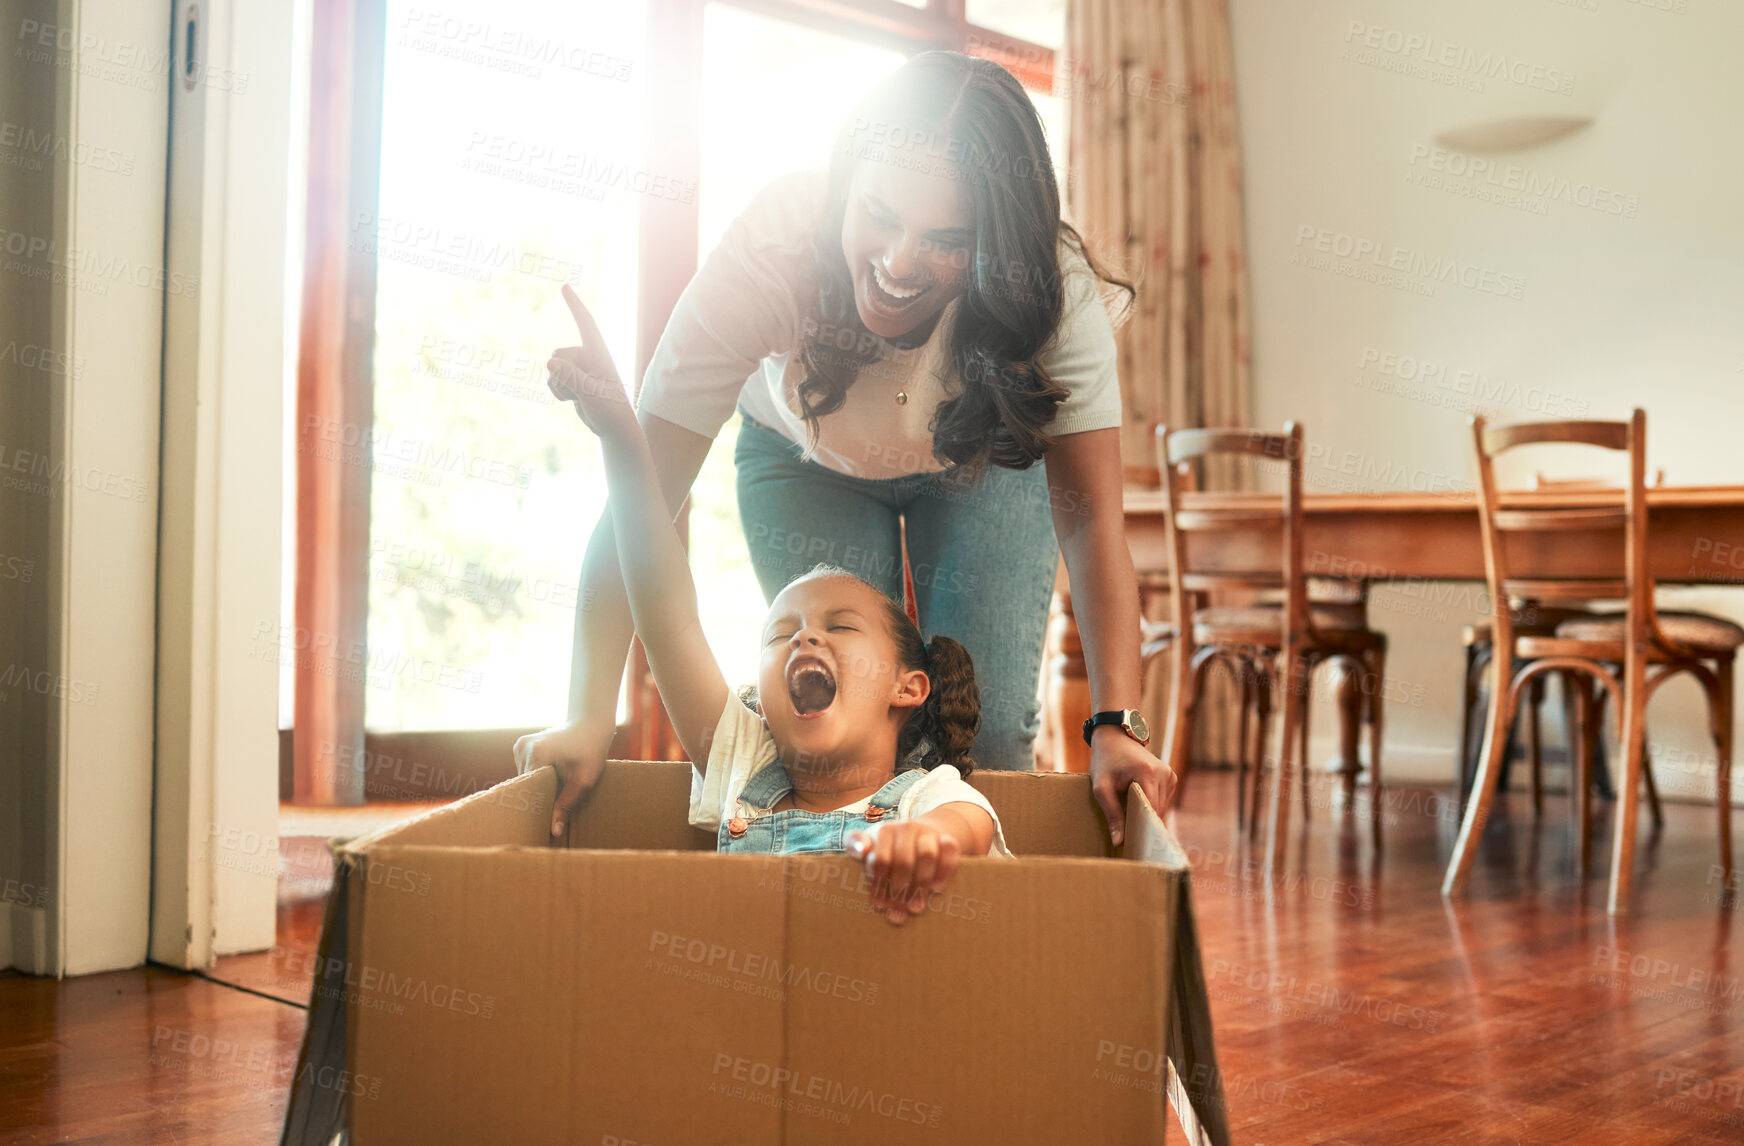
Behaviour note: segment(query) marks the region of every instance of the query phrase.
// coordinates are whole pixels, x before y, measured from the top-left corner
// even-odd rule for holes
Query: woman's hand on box
[[[1169,766],[1115,725],[1101,725],[1092,734],[1090,771],[1093,792],[1109,824],[1112,842],[1119,847],[1125,840],[1125,800],[1130,787],[1137,783],[1159,817],[1171,806],[1176,792],[1176,776]]]
[[[550,831],[553,837],[563,836],[575,808],[601,775],[615,727],[599,729],[584,721],[577,721],[520,737],[514,745],[513,754],[518,773],[525,773],[549,766],[556,772],[559,785],[553,808]]]
[[[548,387],[559,400],[572,402],[585,424],[602,437],[636,427],[636,418],[605,342],[592,316],[571,286],[564,284],[561,293],[581,336],[581,344],[557,349],[548,361]]]

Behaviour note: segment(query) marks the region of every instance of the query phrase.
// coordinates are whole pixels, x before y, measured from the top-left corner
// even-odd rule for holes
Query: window
[[[1066,6],[1065,0],[966,0],[965,15],[972,26],[1059,51],[1064,45]]]
[[[585,543],[605,499],[596,439],[545,388],[545,361],[553,347],[574,340],[575,330],[558,290],[568,280],[595,314],[626,379],[634,367],[638,200],[662,192],[640,177],[643,4],[567,5],[498,0],[486,25],[423,16],[418,6],[392,0],[388,14],[379,218],[361,222],[352,238],[374,242],[378,261],[366,723],[372,730],[529,726],[548,723],[564,711],[578,577]]]

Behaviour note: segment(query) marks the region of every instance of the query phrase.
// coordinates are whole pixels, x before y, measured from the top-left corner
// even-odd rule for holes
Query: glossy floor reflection
[[[1270,898],[1257,874],[1261,849],[1245,847],[1235,832],[1231,776],[1197,775],[1173,824],[1195,863],[1195,900],[1231,1124],[1242,1143],[1695,1143],[1744,1141],[1744,962],[1735,951],[1744,905],[1728,895],[1717,867],[1716,812],[1710,807],[1667,804],[1665,829],[1655,833],[1643,814],[1634,913],[1614,921],[1605,914],[1611,805],[1600,802],[1592,872],[1578,880],[1568,800],[1549,797],[1535,831],[1529,798],[1500,796],[1467,898],[1444,902],[1438,888],[1457,826],[1457,810],[1440,791],[1398,789],[1383,798],[1383,854],[1379,863],[1369,845],[1366,795],[1346,814],[1334,792],[1317,787],[1308,831],[1295,828],[1290,871]]]
[[[1444,792],[1402,788],[1387,794],[1381,862],[1369,847],[1365,803],[1345,814],[1332,790],[1313,789],[1312,822],[1296,832],[1290,873],[1270,894],[1258,877],[1257,856],[1234,833],[1231,775],[1195,775],[1186,806],[1171,817],[1195,864],[1194,892],[1231,1124],[1245,1146],[1303,1143],[1715,1143],[1744,1141],[1744,968],[1734,950],[1744,908],[1717,877],[1712,808],[1667,804],[1667,826],[1656,835],[1644,815],[1634,914],[1616,922],[1604,914],[1605,880],[1599,850],[1586,880],[1574,877],[1567,801],[1551,797],[1535,830],[1529,801],[1517,795],[1497,808],[1467,900],[1445,904],[1437,890],[1456,826]],[[274,1142],[300,1041],[321,901],[287,895],[282,900],[276,951],[221,961],[209,979],[153,968],[53,982],[0,972],[0,1142]],[[306,896],[320,866],[288,866],[286,884]]]

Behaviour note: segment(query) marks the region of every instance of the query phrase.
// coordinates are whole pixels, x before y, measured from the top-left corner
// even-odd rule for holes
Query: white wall
[[[1744,74],[1735,57],[1744,36],[1744,4],[1718,0],[1447,0],[1435,2],[1231,0],[1236,90],[1245,153],[1256,419],[1264,425],[1302,419],[1313,454],[1310,489],[1469,485],[1464,421],[1474,400],[1451,385],[1462,370],[1496,390],[1476,402],[1504,421],[1556,416],[1623,417],[1638,403],[1648,411],[1649,463],[1675,484],[1744,483],[1744,454],[1735,441],[1744,410],[1744,121]],[[1394,640],[1389,675],[1421,692],[1423,704],[1389,703],[1386,764],[1395,778],[1448,779],[1459,692],[1459,626],[1474,619],[1473,594],[1442,601],[1382,589],[1373,615]],[[1497,203],[1432,185],[1433,137],[1460,124],[1513,115],[1590,115],[1596,123],[1549,145],[1491,156],[1496,174],[1459,184],[1505,195],[1522,180],[1551,181],[1553,191]],[[1648,728],[1663,789],[1712,794],[1713,762],[1697,687],[1679,681],[1656,696]],[[1409,275],[1406,289],[1307,264],[1325,230],[1327,245],[1368,244],[1468,266],[1479,289]],[[1663,599],[1744,619],[1744,594],[1723,589],[1667,592]],[[1449,386],[1382,373],[1378,354],[1443,364]],[[1597,454],[1589,461],[1539,461],[1553,473],[1606,474]],[[1483,73],[1482,54],[1499,54],[1525,83]],[[1335,721],[1325,705],[1315,715],[1322,756]]]
[[[285,332],[284,286],[292,122],[291,44],[298,34],[294,0],[245,4],[208,0],[199,4],[205,82],[178,85],[171,103],[167,266],[200,282],[200,290],[165,298],[162,477],[159,523],[156,774],[150,957],[177,967],[208,966],[216,955],[269,947],[274,940],[277,867],[277,662],[248,655],[251,630],[279,609]],[[186,22],[196,0],[176,0],[176,20]]]
[[[56,290],[54,306],[55,343],[84,369],[55,391],[50,449],[69,467],[54,517],[48,566],[52,649],[65,692],[57,698],[48,765],[54,777],[53,970],[71,975],[136,965],[145,957],[149,912],[161,341],[164,289],[164,166],[168,131],[167,72],[157,72],[151,49],[167,42],[168,0],[114,6],[94,0],[64,0],[56,6],[53,61],[32,66],[56,76],[56,130],[70,143],[55,175],[56,239],[68,258],[76,250],[80,286]],[[89,146],[121,150],[136,157],[131,166],[100,164]]]
[[[46,764],[50,698],[30,687],[0,684],[0,965],[38,969],[47,963],[48,903],[52,880],[47,806],[50,781]],[[32,457],[49,453],[50,403],[57,386],[65,385],[70,365],[53,355],[52,287],[35,276],[14,272],[0,273],[0,469],[9,470],[21,450]],[[0,679],[49,667],[47,588],[53,499],[9,473],[0,483]],[[0,224],[8,243],[12,234],[48,235],[53,228],[53,165],[26,146],[24,136],[54,139],[56,90],[32,68],[0,67],[0,116],[17,145],[4,148],[11,162],[0,163]],[[53,22],[54,4],[42,0],[10,8],[15,18]]]

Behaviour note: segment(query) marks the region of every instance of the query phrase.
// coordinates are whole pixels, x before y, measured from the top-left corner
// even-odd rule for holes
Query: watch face
[[[1127,710],[1128,724],[1132,734],[1142,741],[1148,741],[1150,734],[1149,728],[1142,714],[1135,710]]]

